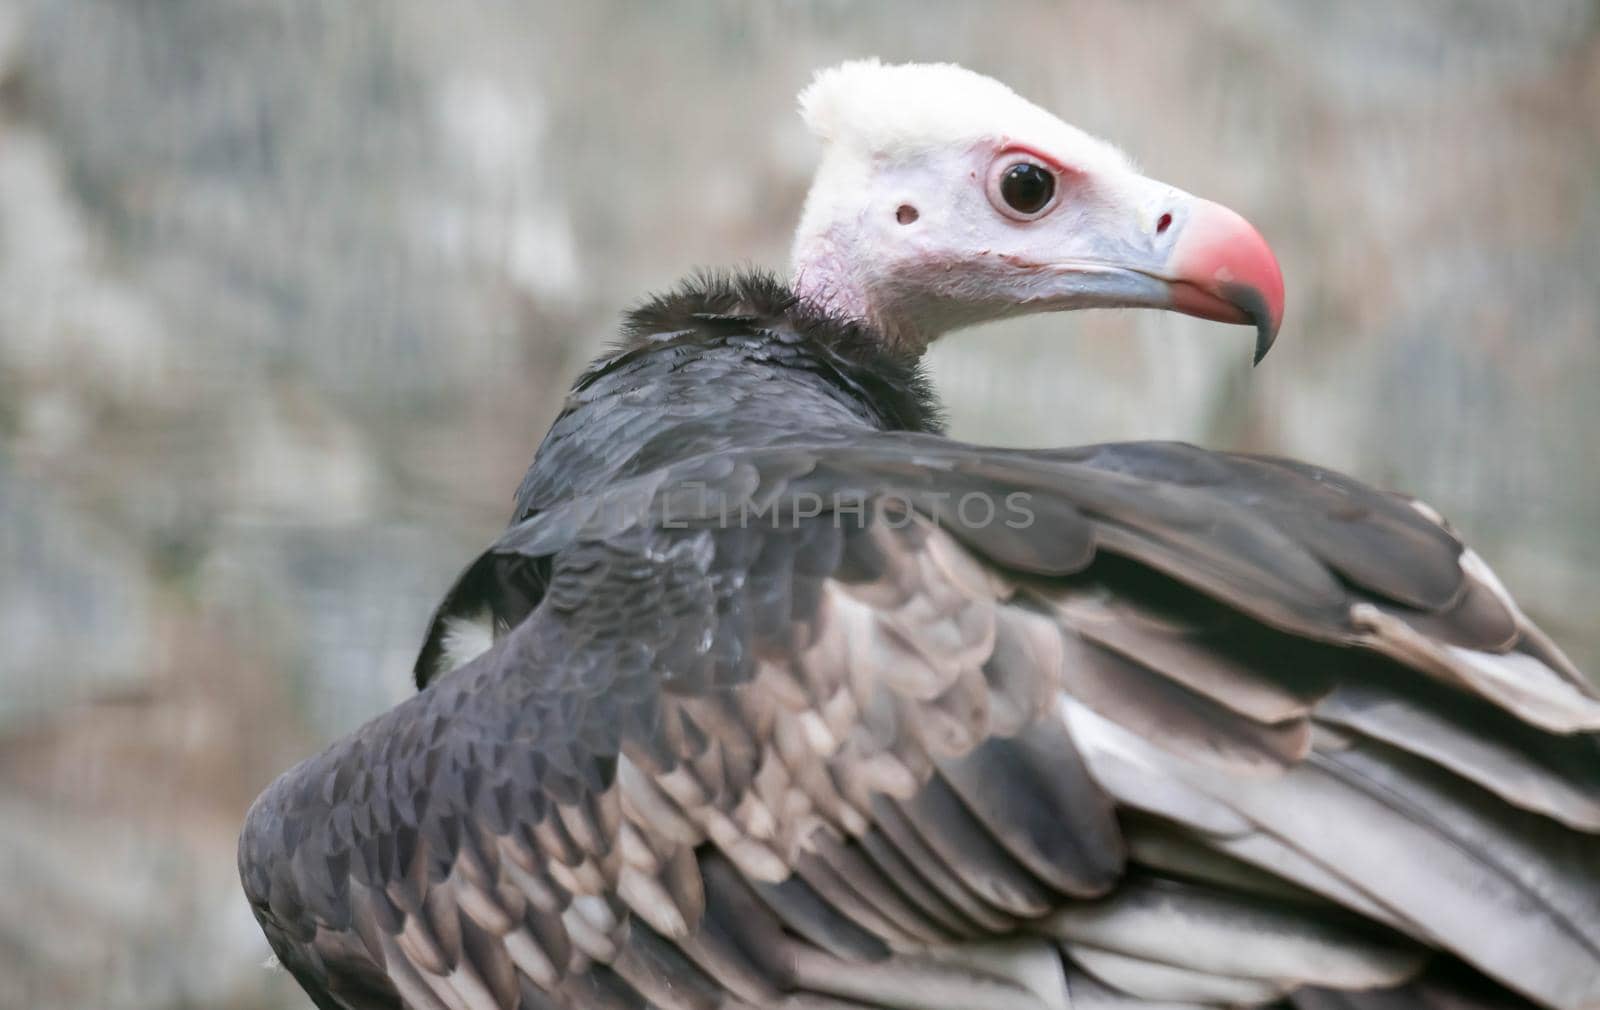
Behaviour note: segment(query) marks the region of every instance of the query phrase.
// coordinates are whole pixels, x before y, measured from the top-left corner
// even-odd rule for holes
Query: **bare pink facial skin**
[[[823,143],[823,155],[793,245],[794,287],[799,296],[833,313],[869,322],[890,342],[915,354],[949,330],[1019,314],[1103,307],[1159,308],[1257,328],[1256,360],[1269,350],[1283,319],[1284,285],[1278,263],[1260,233],[1234,211],[1143,175],[1122,151],[1071,126],[990,79],[950,65],[882,65],[868,60],[825,71],[801,97],[803,116]]]

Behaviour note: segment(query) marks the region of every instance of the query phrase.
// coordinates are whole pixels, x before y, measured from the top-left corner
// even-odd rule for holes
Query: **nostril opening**
[[[1156,230],[1158,234],[1163,234],[1169,229],[1172,223],[1172,215],[1169,213],[1163,213],[1158,221]]]
[[[908,204],[902,204],[897,208],[896,215],[897,222],[903,225],[908,225],[919,219],[919,213],[916,208]]]

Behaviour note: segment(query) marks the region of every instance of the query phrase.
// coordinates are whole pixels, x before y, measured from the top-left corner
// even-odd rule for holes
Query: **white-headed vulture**
[[[1600,1006],[1600,700],[1595,689],[1523,614],[1488,568],[1430,507],[1309,464],[1159,442],[1016,451],[946,438],[918,358],[945,331],[1015,313],[1140,305],[1255,325],[1263,355],[1282,321],[1283,278],[1263,238],[1236,213],[1138,174],[1126,156],[985,78],[956,67],[860,63],[821,73],[800,103],[824,153],[798,229],[790,281],[749,273],[700,277],[629,315],[619,346],[580,375],[521,486],[512,526],[467,569],[440,607],[417,664],[418,693],[280,777],[248,813],[239,855],[244,888],[273,949],[320,1008],[474,1010],[1141,1008],[1286,1004],[1304,1010]]]

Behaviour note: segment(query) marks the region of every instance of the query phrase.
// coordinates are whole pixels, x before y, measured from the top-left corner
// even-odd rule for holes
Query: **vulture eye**
[[[1018,215],[1030,218],[1036,216],[1049,206],[1055,193],[1056,183],[1054,174],[1042,166],[1032,162],[1018,162],[1006,169],[1000,177],[998,187],[1000,197],[1009,208]]]

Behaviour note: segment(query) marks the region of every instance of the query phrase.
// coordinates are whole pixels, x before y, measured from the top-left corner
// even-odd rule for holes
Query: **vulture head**
[[[1140,174],[1127,155],[1022,98],[997,81],[953,65],[890,65],[861,60],[824,71],[800,96],[801,115],[826,148],[804,208],[793,251],[794,283],[799,296],[837,315],[861,319],[907,350],[917,351],[948,330],[1011,315],[1091,307],[1153,307],[1257,327],[1256,361],[1268,351],[1281,324],[1284,294],[1280,266],[1261,235],[1235,211]]]

